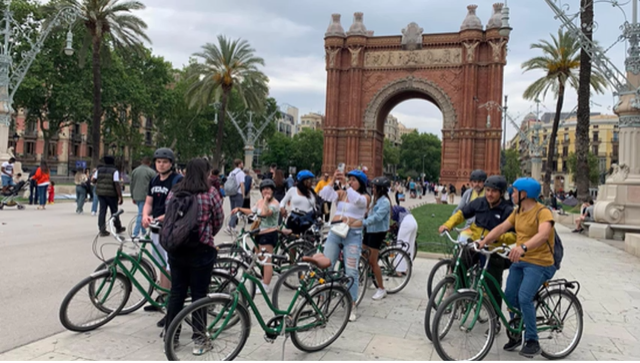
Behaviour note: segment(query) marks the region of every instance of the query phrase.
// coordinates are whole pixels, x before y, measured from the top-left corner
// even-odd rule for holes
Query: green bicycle
[[[511,248],[505,245],[490,251],[486,249],[480,250],[474,247],[475,251],[487,256],[479,277],[470,289],[462,289],[441,303],[435,315],[432,330],[433,343],[440,358],[444,360],[482,360],[491,350],[495,337],[498,318],[502,321],[509,338],[518,339],[524,332],[524,322],[521,312],[509,304],[495,279],[486,272],[490,254],[496,254],[507,259]],[[581,285],[576,281],[568,281],[564,279],[545,281],[534,298],[536,309],[536,323],[543,356],[549,359],[562,359],[572,353],[579,344],[583,329],[583,309],[577,296]],[[494,298],[489,292],[488,283],[494,284],[498,289],[509,310],[513,312],[515,317],[508,321]]]
[[[256,263],[265,264],[269,257],[274,261],[287,261],[289,256],[270,254],[263,252],[252,253],[251,265],[243,273],[242,279],[236,290],[229,294],[211,294],[186,307],[177,315],[168,328],[165,339],[165,350],[168,360],[232,360],[240,353],[250,334],[251,324],[248,308],[253,312],[268,341],[272,342],[279,336],[291,337],[292,342],[298,349],[308,352],[321,350],[333,343],[345,329],[351,311],[352,301],[343,281],[348,278],[341,274],[337,275],[320,271],[329,267],[330,262],[327,258],[311,257],[305,256],[302,260],[318,268],[316,278],[305,278],[300,284],[291,302],[285,310],[275,308],[256,277],[253,268]],[[275,317],[266,322],[249,293],[245,287],[246,281],[251,281],[261,289],[264,301]],[[190,341],[183,345],[179,339],[183,322],[191,326],[193,331]],[[243,237],[243,246],[247,252],[251,253],[246,243],[248,238],[258,231],[246,233]],[[241,303],[241,296],[247,300],[247,304]],[[303,300],[297,304],[298,296],[302,296]],[[309,288],[317,282],[321,284],[313,288]],[[234,319],[236,324],[229,324]]]
[[[107,323],[123,312],[130,313],[142,307],[146,301],[160,309],[165,309],[169,299],[159,302],[155,301],[151,296],[154,290],[167,294],[171,291],[161,287],[156,283],[157,277],[154,267],[155,265],[164,275],[170,278],[164,267],[167,263],[157,261],[145,247],[152,241],[123,238],[115,232],[114,219],[124,213],[122,209],[111,217],[109,221],[109,230],[118,243],[110,243],[118,247],[115,258],[105,260],[102,248],[108,244],[104,244],[98,249],[98,238],[95,239],[92,248],[94,255],[103,261],[102,267],[80,282],[70,290],[63,300],[59,312],[59,318],[63,326],[69,330],[79,332],[86,332],[97,328]],[[238,281],[221,271],[213,271],[210,286],[210,292],[229,292],[237,289]],[[129,254],[123,250],[127,243],[138,243],[142,244],[138,254]],[[128,304],[134,287],[143,299],[135,298]],[[154,261],[152,265],[143,255]]]

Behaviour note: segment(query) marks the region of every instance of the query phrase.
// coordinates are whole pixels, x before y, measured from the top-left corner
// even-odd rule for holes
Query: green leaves
[[[597,185],[599,180],[599,164],[598,157],[591,152],[588,152],[587,159],[589,167],[589,180],[592,184]],[[572,152],[573,153],[569,153],[567,160],[567,167],[573,175],[574,181],[576,177],[577,171],[577,158],[576,154]]]
[[[275,163],[286,172],[288,166],[296,166],[298,171],[306,169],[318,174],[321,170],[323,158],[323,132],[320,130],[304,129],[302,131],[290,138],[280,133],[274,133],[267,141],[268,149],[262,154],[262,164],[265,165]]]
[[[505,153],[505,157],[506,161],[503,172],[503,176],[506,178],[508,183],[512,183],[522,174],[521,169],[519,158],[519,152],[513,149],[508,149],[504,151]]]
[[[438,180],[440,174],[441,150],[442,149],[441,142],[436,135],[427,133],[419,133],[416,131],[402,136],[402,144],[400,147],[400,164],[402,167],[402,172],[408,176],[412,175],[414,177],[422,173],[424,166],[425,179],[432,181]]]

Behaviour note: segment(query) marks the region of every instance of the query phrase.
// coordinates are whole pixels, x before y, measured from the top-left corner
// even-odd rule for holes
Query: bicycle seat
[[[331,266],[331,262],[329,258],[328,258],[323,254],[321,253],[317,253],[310,257],[308,256],[303,256],[302,259],[303,262],[307,262],[315,265],[316,266],[321,269],[325,269],[330,267]]]

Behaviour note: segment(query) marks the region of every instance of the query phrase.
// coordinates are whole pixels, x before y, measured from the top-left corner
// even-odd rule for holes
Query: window
[[[558,169],[558,160],[554,160],[552,165],[552,169],[553,171],[557,171]]]
[[[607,162],[606,158],[599,158],[598,164],[600,173],[601,172],[603,172],[607,170]]]
[[[25,142],[25,154],[28,155],[35,155],[35,142],[29,141],[30,142]]]
[[[57,143],[53,142],[50,142],[49,145],[47,156],[49,157],[53,157],[57,156]]]
[[[152,144],[152,133],[148,131],[146,132],[145,133],[145,143],[148,147],[149,146]]]
[[[568,147],[566,146],[563,147],[562,155],[563,157],[567,157],[568,155]]]
[[[599,132],[593,132],[593,140],[594,142],[598,142],[599,134]]]
[[[80,145],[76,144],[75,144],[73,148],[73,155],[77,157],[81,156],[80,155]]]
[[[569,135],[570,134],[566,133],[564,135],[564,139],[565,143],[567,141],[569,141]]]
[[[613,134],[613,142],[618,142],[619,140],[619,135],[618,131],[614,131]]]
[[[92,146],[88,146],[87,151],[87,155],[88,157],[92,157],[93,153],[93,149]]]
[[[594,155],[598,155],[599,151],[599,147],[596,145],[595,144],[592,148],[592,152]]]
[[[76,123],[75,125],[74,123],[73,133],[79,135],[81,133],[81,129],[80,124]]]
[[[542,164],[542,169],[543,171],[546,170],[546,166],[547,162],[545,161],[543,161]]]
[[[598,125],[593,125],[593,129],[598,129]]]
[[[567,161],[563,161],[562,164],[562,172],[565,173],[567,172]]]

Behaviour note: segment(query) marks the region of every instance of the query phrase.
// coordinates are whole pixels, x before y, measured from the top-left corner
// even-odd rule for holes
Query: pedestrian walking
[[[151,181],[157,174],[150,166],[151,161],[149,157],[144,157],[141,161],[141,165],[134,169],[131,174],[130,188],[132,200],[132,203],[137,206],[138,210],[135,226],[132,232],[133,236],[142,236],[146,235],[146,230],[142,226],[142,217],[144,205],[145,205],[150,183]]]
[[[448,200],[449,204],[454,204],[456,192],[456,189],[454,185],[450,183],[449,187]]]
[[[98,225],[100,236],[105,237],[109,236],[110,232],[106,230],[106,215],[108,207],[112,216],[118,211],[118,205],[122,205],[122,192],[120,184],[120,178],[119,173],[115,165],[115,160],[113,156],[103,156],[104,165],[98,168],[92,177],[93,182],[95,183],[99,204]],[[122,227],[119,217],[115,217],[114,222],[117,234],[125,231],[126,229]]]
[[[87,195],[87,191],[85,186],[87,179],[87,177],[83,170],[77,170],[74,177],[74,183],[76,187],[76,214],[83,214],[83,208]]]

